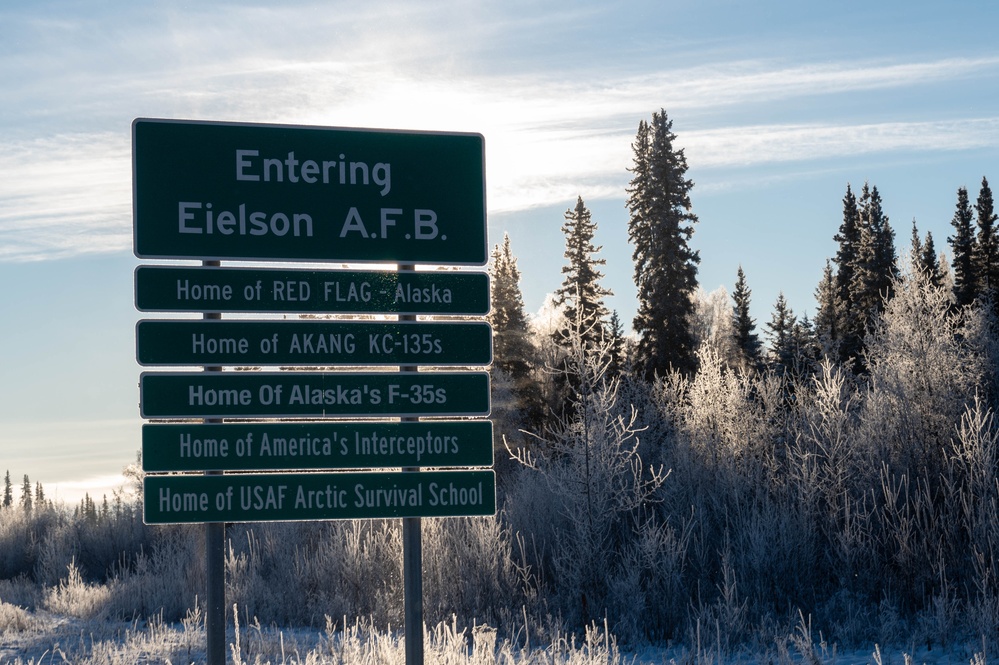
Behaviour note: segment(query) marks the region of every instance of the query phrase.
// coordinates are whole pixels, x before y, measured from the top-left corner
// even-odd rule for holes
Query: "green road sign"
[[[142,429],[142,465],[145,472],[294,470],[303,469],[347,469],[425,466],[436,467],[490,466],[493,462],[492,422],[485,420],[448,421],[430,420],[421,422],[265,422],[210,424],[145,424]]]
[[[487,261],[484,172],[484,140],[479,134],[414,132],[144,119],[136,119],[132,124],[133,158],[134,252],[141,258],[308,260],[484,265]]]
[[[139,365],[207,365],[244,366],[267,365],[299,366],[460,365],[466,366],[487,365],[492,361],[491,328],[486,322],[414,322],[299,320],[253,321],[235,319],[231,320],[142,320],[136,324],[136,357]]]
[[[494,514],[496,509],[494,471],[450,472],[312,473],[290,474],[179,475],[149,475],[144,478],[144,521],[148,524],[320,520],[413,517],[481,516]]]
[[[135,305],[139,311],[347,313],[436,314],[485,315],[489,310],[489,279],[486,273],[453,271],[413,272],[388,272],[337,270],[139,266],[135,269]]]
[[[377,372],[361,373],[339,372],[234,372],[195,372],[185,373],[145,372],[140,375],[140,412],[143,418],[227,418],[433,416],[484,416],[489,414],[489,377],[487,372],[448,373],[424,372]]]

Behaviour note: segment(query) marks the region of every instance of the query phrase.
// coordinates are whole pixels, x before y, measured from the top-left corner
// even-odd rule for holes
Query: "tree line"
[[[796,316],[781,292],[763,331],[769,343],[765,345],[750,313],[751,293],[743,266],[738,267],[729,315],[699,316],[697,270],[701,257],[688,244],[699,218],[692,211],[690,195],[694,183],[686,177],[687,161],[664,109],[640,122],[633,144],[632,178],[627,190],[628,226],[639,309],[632,323],[634,338],[626,338],[618,313],[609,311],[603,299],[612,293],[600,284],[606,262],[592,242],[597,226],[581,195],[565,215],[566,264],[561,268],[564,279],[553,298],[562,315],[550,341],[564,351],[575,334],[589,350],[606,345],[611,374],[625,369],[649,382],[674,372],[690,377],[697,369],[697,347],[706,340],[715,345],[727,367],[740,371],[768,371],[800,379],[814,374],[822,359],[829,358],[859,374],[865,374],[865,338],[891,298],[901,271],[894,233],[877,187],[864,182],[858,199],[848,182],[842,202],[842,221],[834,237],[838,247],[814,292],[817,306],[814,318]],[[932,284],[952,290],[956,308],[983,301],[999,315],[999,241],[993,197],[987,178],[983,177],[975,205],[971,205],[967,187],[959,187],[949,243],[952,257],[949,267],[929,231],[922,237],[913,219],[909,259],[911,271],[925,273]],[[493,283],[491,320],[495,336],[494,367],[513,383],[526,426],[538,426],[543,413],[559,401],[556,393],[543,405],[535,370],[553,359],[530,344],[531,332],[519,287],[521,276],[508,237],[494,247],[490,267]]]

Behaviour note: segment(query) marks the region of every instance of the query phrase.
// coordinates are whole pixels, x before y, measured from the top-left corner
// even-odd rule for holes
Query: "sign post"
[[[481,135],[143,119],[132,124],[134,253],[142,259],[197,259],[203,266],[145,265],[135,270],[135,304],[141,312],[201,312],[202,319],[143,320],[136,325],[136,359],[144,367],[202,367],[204,371],[144,371],[140,377],[140,413],[143,418],[185,421],[143,425],[144,519],[147,523],[205,523],[206,538],[208,662],[224,664],[224,523],[250,521],[403,518],[407,665],[423,662],[421,517],[495,514],[496,505],[491,422],[472,419],[490,414],[488,373],[464,370],[492,363],[491,329],[484,321],[425,321],[416,316],[480,317],[489,312],[489,283],[484,272],[417,271],[415,265],[483,266],[487,258],[483,140]],[[399,264],[396,271],[324,267],[220,267],[220,260]],[[222,319],[222,313],[303,314],[302,319]],[[249,368],[297,368],[292,371],[230,371]],[[422,472],[421,466],[473,469]],[[379,315],[396,315],[395,321],[369,319]]]

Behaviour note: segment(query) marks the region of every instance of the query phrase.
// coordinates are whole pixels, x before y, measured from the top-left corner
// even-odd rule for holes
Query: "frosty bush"
[[[603,616],[614,616],[617,628],[639,632],[643,627],[642,614],[656,599],[646,598],[640,581],[659,572],[657,568],[637,569],[631,564],[649,562],[638,550],[641,532],[649,524],[644,509],[666,479],[663,471],[644,467],[639,454],[633,413],[624,415],[617,410],[617,382],[606,375],[610,356],[604,349],[587,347],[580,335],[573,335],[559,370],[567,374],[568,409],[531,448],[511,449],[512,456],[538,477],[519,486],[534,494],[521,503],[522,496],[511,497],[508,505],[515,528],[528,526],[545,556],[533,564],[545,572],[544,579],[553,593],[551,600],[561,615],[572,626],[584,625]],[[542,520],[518,520],[525,506],[545,507]]]

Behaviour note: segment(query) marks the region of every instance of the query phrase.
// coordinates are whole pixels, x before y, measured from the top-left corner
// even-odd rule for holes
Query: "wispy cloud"
[[[118,250],[130,245],[130,196],[131,188],[129,138],[111,133],[64,135],[7,143],[0,159],[0,260],[28,260]]]
[[[900,151],[944,152],[999,147],[999,117],[960,120],[837,125],[808,124],[736,126],[688,132],[681,137],[688,159],[701,167],[745,167],[768,163],[806,161]]]

